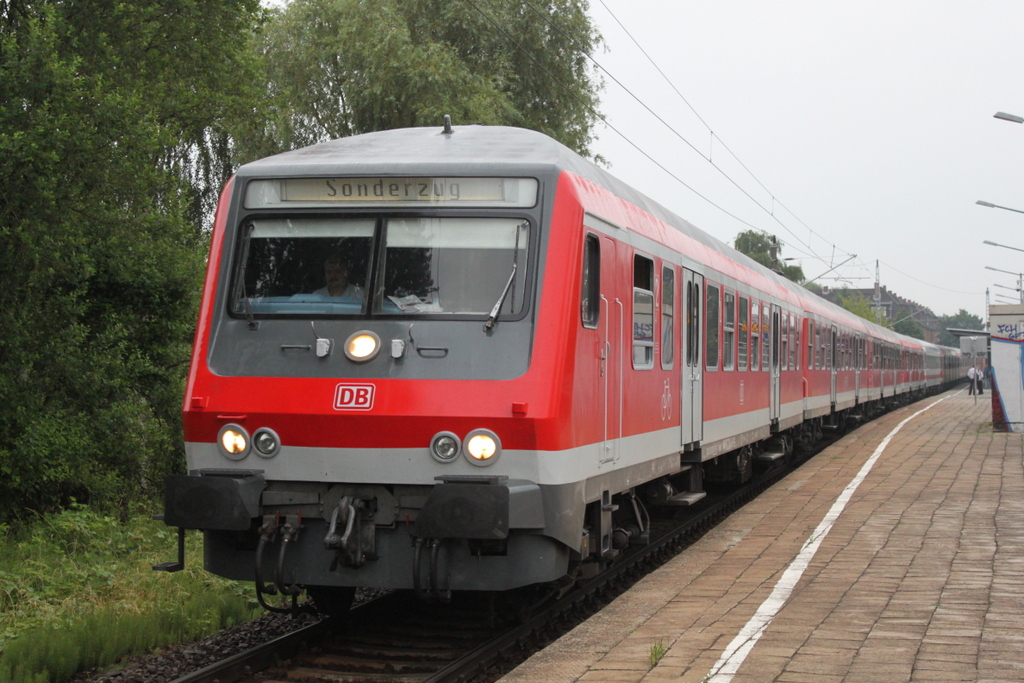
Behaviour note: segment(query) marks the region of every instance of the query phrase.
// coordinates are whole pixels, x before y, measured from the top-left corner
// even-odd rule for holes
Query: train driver
[[[321,296],[334,298],[339,297],[353,298],[362,300],[364,295],[363,289],[357,285],[348,282],[348,267],[345,261],[338,255],[329,255],[324,262],[324,276],[326,285],[313,293]]]

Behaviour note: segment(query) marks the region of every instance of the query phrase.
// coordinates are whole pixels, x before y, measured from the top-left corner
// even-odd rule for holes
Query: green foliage
[[[239,585],[213,576],[194,565],[201,554],[199,533],[189,537],[186,570],[173,574],[151,571],[151,565],[176,556],[176,532],[143,516],[132,517],[127,524],[78,505],[60,513],[41,516],[8,532],[0,544],[0,580],[4,587],[0,594],[0,681],[64,681],[77,671],[110,665],[126,654],[143,652],[202,637],[225,627],[252,618],[256,606]]]
[[[762,231],[748,230],[738,234],[734,241],[734,248],[769,269],[779,273],[784,277],[796,283],[803,283],[805,276],[800,266],[785,265],[781,260],[781,249],[785,245],[774,236]]]
[[[840,291],[837,296],[838,302],[843,308],[873,323],[879,324],[879,318],[876,312],[871,306],[869,300],[861,294]],[[888,326],[883,316],[881,323],[883,327]]]
[[[555,0],[526,4],[512,0],[477,0],[460,4],[436,0],[294,0],[273,16],[255,42],[255,49],[263,61],[268,94],[268,124],[237,132],[241,158],[249,159],[330,139],[379,130],[413,126],[440,126],[446,113],[458,124],[480,123],[521,126],[543,132],[588,156],[600,83],[592,77],[586,57],[601,41],[587,16],[587,0]]]
[[[892,324],[892,329],[896,332],[911,337],[924,340],[925,336],[924,330],[919,323],[908,317],[906,317]]]
[[[52,683],[63,683],[79,672],[110,665],[125,655],[145,652],[175,644],[193,641],[252,618],[252,609],[237,595],[204,593],[190,598],[182,604],[170,605],[142,614],[123,614],[120,609],[105,608],[78,620],[70,627],[53,632],[50,628],[38,628],[25,633],[8,645],[0,659],[0,683],[43,680]]]
[[[135,495],[156,489],[165,474],[181,467],[179,412],[206,246],[200,218],[223,177],[223,120],[245,109],[246,40],[259,12],[257,0],[141,0],[129,3],[91,0],[0,2],[0,251],[0,305],[5,312],[0,341],[0,517],[8,520],[29,506],[51,510],[76,498],[123,509]]]
[[[658,638],[652,645],[649,652],[649,667],[652,669],[658,664],[667,652],[668,650],[663,638]]]
[[[960,309],[957,314],[941,316],[942,327],[942,331],[940,335],[939,343],[943,345],[959,348],[959,339],[948,332],[946,328],[976,330],[984,330],[984,323],[980,317],[970,313],[964,309]]]

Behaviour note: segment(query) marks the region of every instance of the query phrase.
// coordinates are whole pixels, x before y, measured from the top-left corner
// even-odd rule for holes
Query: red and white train
[[[899,335],[850,314],[768,270],[679,218],[557,142],[539,133],[509,127],[444,127],[378,132],[327,142],[244,165],[223,190],[217,214],[183,411],[188,474],[168,479],[164,522],[205,532],[205,566],[218,575],[256,582],[260,592],[309,590],[319,605],[342,605],[354,586],[448,590],[501,590],[551,581],[603,564],[647,531],[646,505],[688,505],[703,497],[704,480],[744,480],[756,461],[782,458],[796,442],[888,401],[933,390],[964,376],[958,352]]]

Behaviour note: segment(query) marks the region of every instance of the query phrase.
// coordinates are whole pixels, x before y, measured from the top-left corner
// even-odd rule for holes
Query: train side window
[[[835,328],[829,332],[830,331],[825,331],[825,370],[831,370],[835,364],[834,360],[835,360],[834,354],[836,347],[836,332]]]
[[[719,354],[719,287],[708,284],[706,290],[705,328],[706,332],[706,349],[705,354],[706,366],[708,370],[714,370],[718,368]]]
[[[800,344],[801,340],[800,331],[800,321],[799,317],[795,315],[791,315],[791,329],[793,336],[793,342],[791,346],[790,359],[791,369],[795,370],[799,370],[800,366]]]
[[[684,335],[685,343],[685,363],[688,368],[693,365],[694,341],[693,335],[694,317],[693,307],[694,305],[694,284],[688,281],[686,284],[685,307],[685,331]]]
[[[762,308],[761,326],[762,334],[762,348],[761,369],[765,372],[769,371],[770,367],[770,351],[771,345],[770,341],[771,325],[768,303],[763,303]]]
[[[750,341],[750,371],[757,371],[759,367],[760,345],[760,305],[757,300],[752,300],[750,327],[751,332]]]
[[[815,324],[813,320],[808,319],[807,347],[806,366],[807,369],[814,369],[814,330]]]
[[[780,356],[781,358],[780,369],[787,369],[789,350],[789,338],[790,332],[789,317],[784,311],[781,315],[781,329],[780,333],[781,343],[781,349]]]
[[[638,254],[634,258],[632,335],[633,339],[633,369],[652,369],[654,365],[654,330],[655,326],[654,311],[654,264],[652,260]]]
[[[662,311],[661,363],[662,369],[669,369],[673,367],[675,346],[674,331],[674,307],[675,283],[674,270],[673,266],[664,266],[662,273],[661,293]]]
[[[821,369],[823,365],[823,351],[820,326],[816,326],[814,338],[815,340],[815,360],[814,365],[815,369]]]
[[[692,284],[692,296],[690,312],[688,320],[688,349],[691,356],[691,365],[698,368],[700,364],[700,308],[701,300],[700,285],[697,281]]]
[[[584,328],[597,329],[600,313],[600,240],[595,234],[588,234],[585,239],[582,280],[581,299],[581,320]]]
[[[739,300],[738,323],[739,327],[738,350],[738,368],[741,372],[747,370],[748,364],[748,348],[750,332],[749,327],[749,301],[747,297],[740,296]]]
[[[735,314],[736,310],[735,301],[735,295],[731,290],[724,290],[723,326],[723,370],[733,370],[735,363]]]

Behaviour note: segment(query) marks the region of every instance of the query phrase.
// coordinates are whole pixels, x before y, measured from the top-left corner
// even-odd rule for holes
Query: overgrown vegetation
[[[87,507],[77,506],[52,515],[40,515],[16,530],[4,529],[7,533],[0,542],[0,683],[11,681],[65,681],[78,671],[108,666],[124,655],[144,652],[203,637],[225,627],[251,619],[257,609],[245,586],[217,578],[200,569],[200,536],[195,532],[188,537],[190,562],[184,571],[172,574],[151,571],[152,564],[176,557],[176,532],[140,514],[125,522],[95,513]]]
[[[201,195],[222,182],[224,169],[206,163],[226,124],[246,112],[254,84],[244,40],[254,29],[260,12],[258,0],[143,0],[128,3],[111,0],[0,0],[0,281],[0,308],[5,310],[0,345],[0,521],[20,517],[26,509],[57,509],[73,498],[124,511],[140,496],[153,496],[167,473],[183,469],[179,412],[207,240],[196,222]]]

